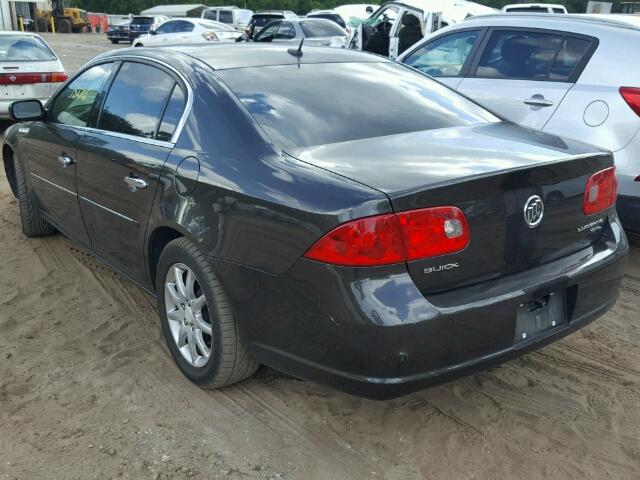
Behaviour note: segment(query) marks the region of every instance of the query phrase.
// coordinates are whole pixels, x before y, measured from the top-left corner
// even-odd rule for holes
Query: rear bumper
[[[416,288],[404,265],[364,269],[342,269],[302,259],[286,274],[276,277],[228,265],[220,265],[220,274],[231,297],[237,317],[252,353],[258,361],[296,376],[317,381],[356,395],[378,399],[392,398],[480,370],[556,340],[586,325],[606,312],[616,301],[628,250],[627,241],[616,214],[611,214],[609,227],[598,244],[564,258],[518,274],[426,297]],[[566,292],[568,322],[526,342],[514,343],[516,313],[520,304],[560,290]]]

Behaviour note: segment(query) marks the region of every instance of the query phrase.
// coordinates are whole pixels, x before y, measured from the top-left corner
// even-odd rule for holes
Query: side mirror
[[[154,35],[158,34],[157,33],[155,28],[151,28],[149,31],[149,34]]]
[[[27,121],[41,120],[44,118],[45,112],[43,105],[39,100],[23,100],[21,101],[17,101],[12,103],[9,108],[10,116],[13,120],[18,122]]]

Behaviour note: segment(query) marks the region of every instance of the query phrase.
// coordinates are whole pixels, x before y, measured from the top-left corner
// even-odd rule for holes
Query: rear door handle
[[[535,95],[531,97],[531,98],[523,100],[523,103],[527,105],[533,106],[544,107],[548,107],[553,105],[553,101],[545,99],[543,96],[537,96]]]
[[[137,191],[139,189],[144,189],[148,187],[148,183],[144,180],[136,177],[133,177],[129,175],[129,176],[124,177],[125,184],[126,182],[129,187],[129,191],[133,192]]]
[[[59,156],[58,157],[58,161],[62,164],[63,168],[65,168],[75,163],[73,158],[72,158],[68,156],[63,153]]]

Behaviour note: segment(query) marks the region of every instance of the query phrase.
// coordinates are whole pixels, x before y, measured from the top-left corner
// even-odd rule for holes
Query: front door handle
[[[533,95],[531,98],[523,100],[523,103],[527,105],[541,107],[548,107],[553,105],[553,101],[545,99],[542,95]]]
[[[125,177],[124,178],[125,183],[129,186],[129,190],[132,192],[138,191],[136,190],[140,189],[144,189],[148,187],[148,183],[144,180],[130,175]]]
[[[62,164],[63,168],[67,168],[66,167],[74,164],[75,163],[74,159],[68,156],[63,153],[59,156],[58,157],[58,161]]]

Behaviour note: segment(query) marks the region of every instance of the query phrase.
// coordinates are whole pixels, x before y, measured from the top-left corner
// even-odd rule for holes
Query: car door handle
[[[544,97],[540,96],[534,96],[530,98],[523,100],[523,103],[527,105],[533,106],[544,107],[548,107],[553,105],[553,101],[545,99]]]
[[[75,163],[74,159],[64,154],[60,154],[62,155],[58,156],[58,160],[62,165],[65,168]]]
[[[129,190],[133,192],[134,192],[139,189],[144,189],[148,187],[148,183],[144,180],[139,178],[133,177],[129,175],[129,176],[124,177],[125,184],[126,182],[129,187]]]

